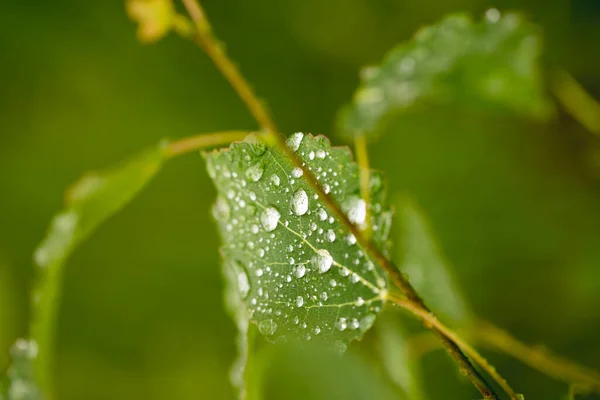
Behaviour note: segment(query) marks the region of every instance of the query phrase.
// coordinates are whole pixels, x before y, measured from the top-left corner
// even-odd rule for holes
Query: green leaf
[[[400,400],[422,400],[425,398],[420,379],[420,361],[412,358],[409,346],[410,340],[410,335],[407,329],[401,324],[396,315],[392,314],[384,313],[380,318],[376,327],[377,336],[379,341],[379,350],[382,366],[386,372],[390,380],[395,384],[399,391],[398,395]]]
[[[282,153],[259,142],[252,136],[245,141],[231,145],[229,149],[206,154],[207,166],[219,194],[213,210],[223,241],[222,253],[230,280],[235,280],[239,293],[239,311],[235,314],[250,319],[270,341],[280,341],[286,338],[321,339],[343,343],[360,338],[372,325],[386,298],[386,282],[384,273],[369,258],[339,221],[330,216],[323,203],[304,180],[300,169],[294,168]],[[365,224],[365,203],[359,196],[358,169],[347,148],[331,148],[326,138],[296,133],[289,138],[288,144],[315,174],[321,184],[357,224]],[[384,247],[390,216],[383,206],[384,193],[381,176],[374,173],[371,215],[379,246]]]
[[[342,110],[338,119],[338,127],[341,133],[350,138],[359,135],[372,135],[379,131],[392,116],[409,112],[420,106],[454,104],[487,110],[499,110],[539,118],[546,117],[552,108],[544,92],[538,64],[541,51],[541,39],[537,28],[516,14],[508,13],[502,16],[496,9],[487,11],[485,20],[474,23],[468,15],[460,14],[447,16],[437,24],[420,29],[412,39],[397,46],[386,56],[379,67],[370,67],[363,71],[360,85],[354,96],[353,102]]]
[[[397,202],[397,225],[399,232],[399,239],[397,244],[398,256],[398,268],[409,277],[411,283],[422,296],[430,307],[445,320],[452,322],[454,326],[468,325],[472,318],[472,314],[453,276],[452,269],[441,251],[434,233],[424,214],[417,204],[408,197],[404,197]]]
[[[67,194],[67,206],[53,218],[48,233],[35,252],[34,258],[39,270],[39,283],[33,296],[34,314],[31,330],[33,342],[39,346],[39,355],[35,362],[36,374],[41,388],[47,399],[51,397],[51,374],[54,364],[52,350],[54,344],[55,322],[61,294],[62,277],[66,260],[78,244],[87,238],[99,225],[129,202],[149,181],[159,170],[165,158],[162,144],[148,150],[117,167],[100,173],[92,173],[85,176],[71,188]]]

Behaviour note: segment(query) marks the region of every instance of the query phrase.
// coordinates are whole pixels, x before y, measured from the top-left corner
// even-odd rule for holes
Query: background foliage
[[[597,138],[563,114],[546,124],[439,107],[413,113],[389,125],[386,134],[372,146],[372,165],[387,172],[391,194],[410,191],[428,214],[445,254],[455,268],[455,276],[475,312],[527,341],[542,343],[591,367],[599,368],[600,290],[600,179]],[[104,168],[167,136],[178,137],[197,132],[255,126],[239,101],[206,57],[192,45],[172,35],[153,47],[142,46],[135,40],[135,26],[127,19],[122,1],[84,3],[71,0],[52,2],[7,0],[0,7],[0,188],[0,348],[5,348],[26,330],[33,250],[43,236],[52,214],[61,207],[65,188],[87,170]],[[227,371],[235,355],[234,327],[223,309],[217,235],[209,210],[215,194],[200,157],[188,157],[171,162],[134,204],[106,223],[69,260],[59,324],[58,388],[61,399],[162,399],[233,398]],[[390,47],[450,11],[470,10],[478,15],[490,6],[521,9],[545,30],[545,64],[550,71],[558,64],[573,73],[596,97],[600,97],[599,6],[596,1],[475,1],[358,0],[224,1],[208,0],[204,3],[216,30],[259,93],[266,98],[283,132],[333,133],[335,113],[357,87],[359,67],[378,62]],[[272,372],[266,383],[271,399],[293,388],[298,398],[332,397],[336,386],[313,371],[298,368],[298,358],[287,353],[280,356],[283,368]],[[516,388],[527,388],[533,398],[556,399],[565,387],[508,358],[489,354],[491,359]],[[450,392],[468,399],[473,389],[458,378],[448,357],[440,352],[426,356],[427,393],[435,400]],[[366,399],[378,372],[357,361],[359,349],[352,349],[347,373],[370,378],[353,379],[347,394]],[[323,363],[329,373],[340,366]],[[6,353],[1,353],[0,366],[6,365]]]

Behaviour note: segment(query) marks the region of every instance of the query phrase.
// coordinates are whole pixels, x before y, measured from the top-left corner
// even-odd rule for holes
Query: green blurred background
[[[528,342],[543,344],[591,367],[600,368],[600,140],[564,114],[545,124],[445,110],[430,110],[398,121],[372,148],[372,164],[387,172],[392,194],[410,190],[429,214],[469,301],[480,315]],[[7,348],[16,337],[26,334],[29,313],[28,294],[33,275],[32,251],[43,236],[52,214],[61,207],[65,188],[87,170],[103,168],[166,136],[175,138],[199,132],[237,128],[254,129],[254,123],[234,93],[199,49],[174,35],[150,47],[136,41],[134,24],[127,19],[122,1],[2,1],[0,11],[0,348]],[[143,194],[101,228],[69,261],[59,323],[58,380],[59,399],[228,399],[234,397],[226,372],[235,355],[234,327],[223,309],[217,234],[208,209],[215,195],[200,157],[190,156],[171,162]],[[596,0],[502,0],[492,3],[480,0],[204,0],[215,29],[258,92],[267,100],[281,129],[287,133],[298,131],[332,134],[336,110],[352,96],[360,67],[377,62],[395,43],[409,38],[418,27],[435,21],[448,12],[468,10],[478,16],[489,7],[521,10],[545,29],[547,71],[562,65],[600,99],[600,2]],[[442,352],[427,357],[426,386],[431,399],[477,398]],[[530,399],[558,399],[567,388],[506,357],[488,354],[515,387],[530,394]],[[319,382],[282,367],[270,388],[271,398],[317,398]],[[343,398],[370,398],[368,389],[352,391]],[[0,369],[8,362],[4,351],[0,356]]]

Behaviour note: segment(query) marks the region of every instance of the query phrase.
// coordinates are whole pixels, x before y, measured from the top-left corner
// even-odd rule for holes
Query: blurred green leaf
[[[343,348],[345,342],[360,338],[372,325],[385,299],[386,283],[383,272],[378,269],[339,221],[328,215],[325,206],[302,177],[302,171],[291,164],[278,150],[270,148],[251,135],[244,142],[234,143],[229,149],[206,153],[207,167],[219,194],[213,210],[223,241],[222,253],[225,262],[229,308],[243,331],[246,318],[258,325],[259,331],[273,341],[280,341],[287,337],[308,340],[315,338],[336,342]],[[359,196],[358,169],[347,148],[332,148],[326,138],[297,133],[288,138],[288,144],[315,174],[325,190],[341,205],[351,220],[358,224],[365,224],[366,204]],[[384,191],[380,175],[374,181],[371,208],[372,221],[378,244],[384,247],[388,232],[390,215],[383,205]]]
[[[462,292],[455,282],[450,265],[443,255],[433,231],[423,212],[414,201],[407,197],[402,197],[397,203],[397,213],[396,218],[399,235],[397,245],[398,256],[397,261],[398,268],[409,277],[411,283],[422,296],[430,307],[445,320],[452,322],[454,326],[468,325],[473,315],[466,301],[462,296]]]
[[[455,104],[471,108],[481,108],[485,110],[501,110],[542,119],[549,114],[551,107],[545,96],[538,64],[541,51],[541,38],[536,27],[516,14],[510,13],[503,15],[491,8],[483,21],[474,22],[465,14],[448,15],[437,24],[421,28],[412,39],[394,48],[384,59],[379,67],[370,67],[363,70],[360,86],[356,92],[352,103],[344,108],[338,118],[338,128],[342,134],[350,138],[359,135],[372,135],[379,131],[390,117],[410,111],[416,107],[432,104]]]
[[[375,327],[379,341],[379,352],[383,367],[389,378],[396,386],[399,392],[399,396],[400,400],[424,400],[425,396],[420,381],[420,361],[412,358],[409,346],[410,340],[410,334],[400,322],[393,314],[384,313],[379,319],[378,323]]]
[[[34,314],[31,329],[32,340],[39,348],[39,356],[36,360],[36,376],[39,380],[40,387],[47,398],[51,398],[51,378],[54,365],[52,350],[54,342],[56,316],[60,302],[62,281],[65,262],[77,245],[87,238],[104,221],[118,211],[140,191],[159,170],[165,158],[162,143],[134,157],[121,165],[103,172],[87,174],[68,190],[66,208],[54,216],[46,236],[35,252],[34,258],[39,270],[40,279],[33,296]]]

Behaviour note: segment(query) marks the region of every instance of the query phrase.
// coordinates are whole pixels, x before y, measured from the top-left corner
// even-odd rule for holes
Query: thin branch
[[[502,387],[505,392],[509,395],[512,400],[522,400],[523,397],[515,392],[507,382],[488,361],[471,346],[460,338],[457,334],[443,324],[433,315],[414,305],[412,302],[399,298],[390,295],[388,299],[398,306],[405,309],[421,319],[426,326],[432,326],[449,338],[456,344],[466,353]],[[468,371],[463,371],[463,373],[468,373]]]
[[[361,198],[366,202],[366,226],[363,230],[364,237],[370,240],[372,233],[370,203],[371,205],[370,174],[370,165],[369,161],[366,136],[360,135],[355,138],[355,152],[357,161],[359,168],[359,177]]]
[[[600,135],[600,105],[570,74],[563,70],[558,70],[554,75],[552,79],[552,89],[555,95],[566,111],[570,114],[587,129],[596,135]]]
[[[224,145],[226,145],[232,142],[242,140],[252,132],[246,131],[221,131],[223,132],[206,133],[188,137],[169,143],[164,150],[168,158],[173,157],[190,152],[209,147]]]
[[[285,137],[278,132],[270,117],[246,81],[218,43],[217,39],[213,35],[210,25],[199,3],[195,0],[182,0],[197,28],[197,33],[194,37],[199,46],[205,51],[245,103],[260,125],[262,129],[268,133],[263,139],[279,148],[295,166],[302,170],[304,178],[329,209],[356,238],[359,244],[389,275],[392,281],[405,295],[413,306],[425,313],[431,313],[423,301],[409,282],[390,260],[352,223],[332,198],[327,195],[314,175],[304,164],[302,160],[287,146]],[[441,331],[432,326],[432,329],[438,336],[450,355],[454,358],[460,369],[465,372],[475,386],[486,399],[498,399],[497,395],[491,387],[479,373],[456,344]]]
[[[198,44],[211,59],[245,104],[252,115],[259,125],[261,130],[268,132],[276,132],[277,128],[272,118],[266,108],[241,74],[238,69],[227,55],[224,48],[214,36],[210,25],[200,4],[195,0],[182,0],[184,5],[196,27],[197,32],[192,35],[192,39]]]
[[[473,329],[473,333],[476,340],[482,343],[514,357],[524,363],[558,380],[583,386],[592,390],[600,394],[600,373],[576,364],[571,361],[559,356],[555,355],[544,349],[530,346],[523,343],[513,337],[508,333],[484,321],[479,321]]]

